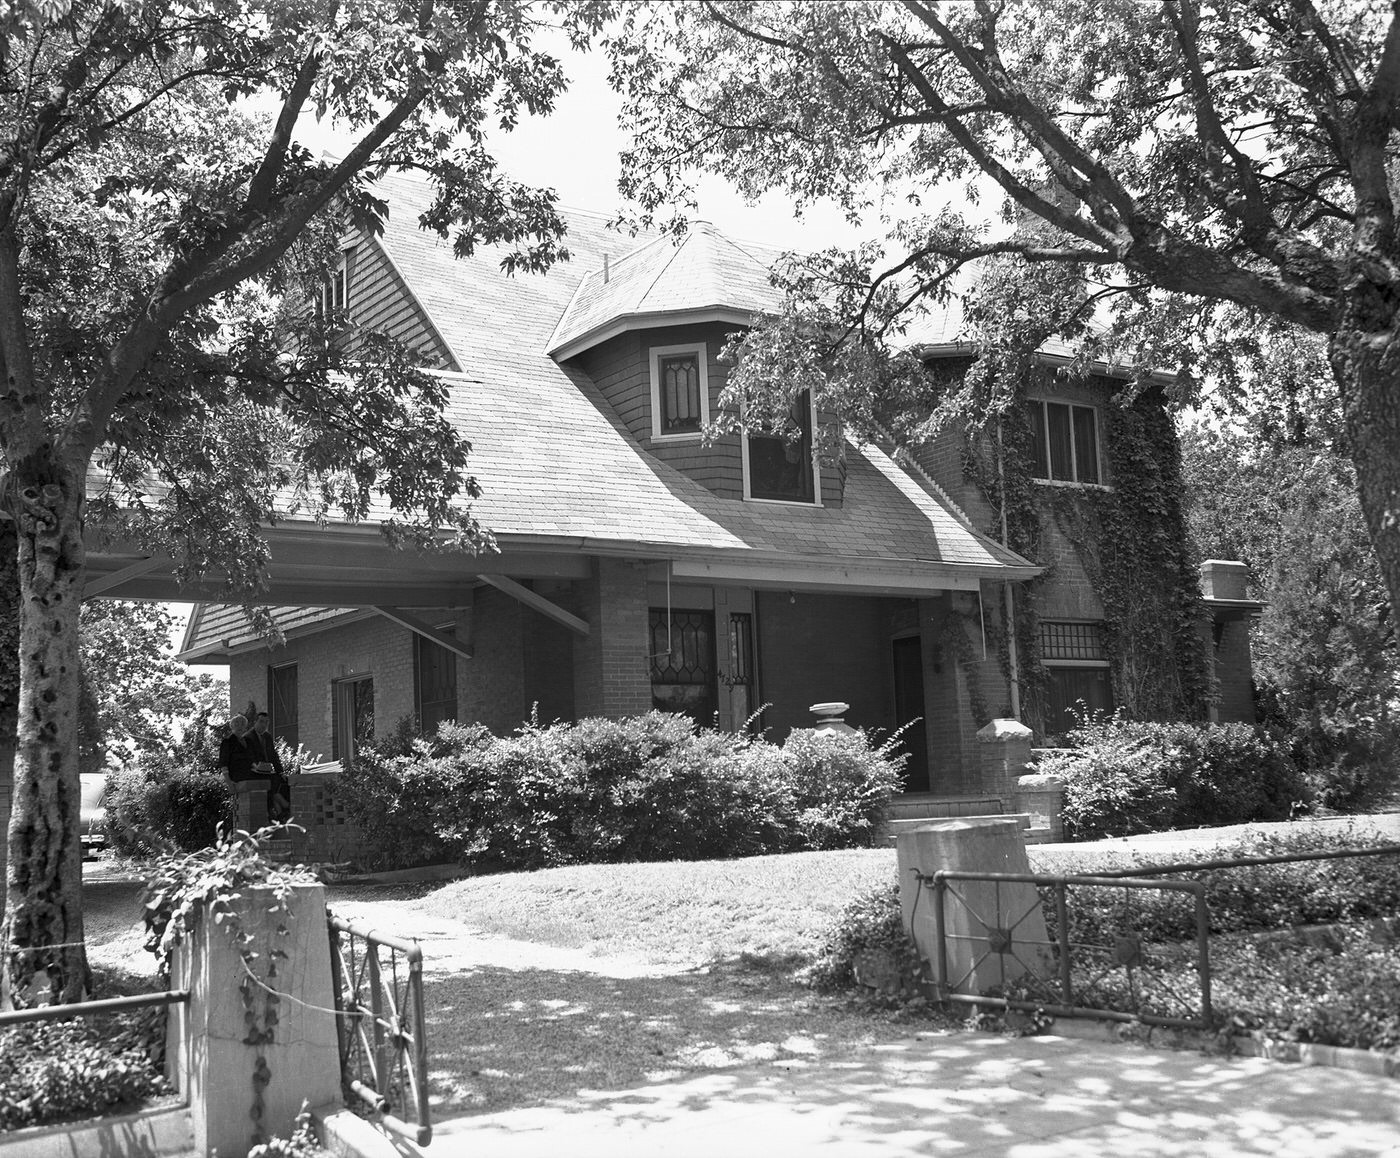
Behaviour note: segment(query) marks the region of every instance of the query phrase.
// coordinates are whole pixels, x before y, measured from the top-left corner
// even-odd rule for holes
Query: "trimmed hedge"
[[[1067,734],[1071,747],[1047,752],[1036,763],[1036,771],[1062,778],[1066,786],[1064,817],[1066,835],[1069,840],[1088,840],[1180,828],[1201,827],[1286,819],[1310,803],[1313,792],[1290,756],[1288,744],[1268,729],[1249,725],[1136,722],[1113,716],[1088,720]]]
[[[788,851],[868,846],[873,843],[885,804],[898,785],[902,758],[889,742],[876,748],[862,735],[820,735],[798,730],[782,748],[740,733],[696,728],[687,717],[654,712],[624,720],[586,719],[576,724],[526,725],[512,735],[498,738],[482,727],[445,724],[432,737],[414,736],[401,728],[391,740],[362,754],[342,775],[337,788],[349,815],[375,849],[374,859],[384,867],[453,860],[488,869],[526,869],[580,863],[719,858]]]

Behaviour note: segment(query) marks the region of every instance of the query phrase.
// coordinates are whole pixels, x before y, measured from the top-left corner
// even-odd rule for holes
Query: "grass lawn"
[[[480,877],[454,882],[401,902],[413,908],[458,921],[487,934],[583,951],[591,955],[631,957],[659,964],[695,964],[750,955],[779,959],[812,954],[826,926],[854,896],[893,878],[896,870],[894,848],[773,855],[732,860],[588,865]]]

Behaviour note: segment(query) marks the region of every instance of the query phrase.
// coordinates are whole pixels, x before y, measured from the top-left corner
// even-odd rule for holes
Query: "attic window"
[[[650,350],[652,416],[652,435],[654,439],[680,438],[697,439],[708,419],[708,383],[705,345],[700,344],[654,347]]]
[[[1032,436],[1032,476],[1040,480],[1096,485],[1101,483],[1098,446],[1097,411],[1094,407],[1032,399],[1027,403]]]
[[[322,319],[328,319],[348,316],[348,295],[350,250],[342,250],[336,266],[322,284],[318,305]]]
[[[795,439],[773,434],[751,433],[744,440],[745,495],[746,499],[812,504],[818,503],[817,468],[813,453],[813,419],[811,391],[802,391],[794,400],[790,418],[800,433]]]

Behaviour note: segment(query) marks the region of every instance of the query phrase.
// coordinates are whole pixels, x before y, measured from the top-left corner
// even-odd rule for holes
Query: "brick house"
[[[767,274],[773,256],[700,223],[683,241],[621,238],[597,216],[570,214],[570,261],[544,276],[506,276],[488,254],[457,261],[448,245],[416,227],[425,193],[409,179],[384,181],[392,210],[382,235],[350,238],[331,292],[361,327],[379,329],[416,347],[451,388],[450,410],[473,443],[471,468],[484,489],[473,510],[495,536],[498,551],[477,556],[390,554],[367,528],[301,526],[291,519],[271,529],[273,587],[286,643],[270,650],[233,608],[203,604],[191,618],[181,653],[186,661],[229,664],[233,705],[268,705],[276,733],[334,760],[408,716],[428,727],[452,717],[508,732],[536,712],[541,720],[630,715],[659,706],[736,729],[762,706],[761,726],[775,739],[811,723],[810,704],[840,699],[853,725],[889,730],[911,721],[906,789],[952,796],[981,791],[976,730],[1011,707],[1005,659],[997,641],[1004,592],[1039,576],[1044,568],[1002,545],[942,446],[914,459],[846,440],[838,456],[813,455],[811,406],[799,415],[803,445],[754,434],[701,441],[727,371],[717,358],[727,336],[776,304]],[[1063,620],[1095,623],[1104,613],[1085,598]],[[1048,590],[1070,600],[1071,579],[1063,574]]]

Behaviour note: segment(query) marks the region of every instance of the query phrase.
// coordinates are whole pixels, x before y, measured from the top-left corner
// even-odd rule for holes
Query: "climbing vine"
[[[1026,596],[1016,600],[1015,626],[1024,712],[1032,720],[1044,720],[1045,696],[1037,607],[1056,576],[1052,533],[1067,541],[1104,610],[1104,635],[1115,702],[1131,717],[1145,719],[1192,719],[1204,717],[1212,690],[1197,575],[1188,551],[1183,512],[1179,447],[1159,389],[1151,386],[1130,399],[1116,396],[1100,405],[1101,458],[1107,466],[1108,487],[1048,487],[1035,483],[1031,428],[1014,405],[971,439],[964,457],[964,473],[985,498],[997,522],[987,530],[1000,539],[1003,508],[1008,546],[1047,570],[1026,585]],[[1034,387],[1053,392],[1052,372],[1042,366],[1022,376],[1017,402]],[[1004,638],[999,649],[1005,672],[1010,679],[1009,657]]]
[[[251,1076],[250,1117],[254,1144],[268,1141],[262,1127],[265,1108],[265,1093],[272,1076],[263,1047],[272,1043],[279,1018],[280,1000],[276,992],[279,963],[289,956],[279,943],[289,935],[289,897],[294,886],[314,880],[303,868],[281,866],[267,860],[262,844],[273,836],[285,834],[285,825],[253,832],[221,830],[217,843],[211,848],[159,857],[145,891],[146,948],[156,955],[161,976],[169,980],[174,946],[192,934],[203,913],[223,930],[239,952],[244,971],[238,988],[244,1009],[245,1044],[256,1050]],[[273,945],[259,948],[254,934],[243,926],[239,902],[248,888],[260,887],[270,891],[270,901],[260,903],[273,920]]]

